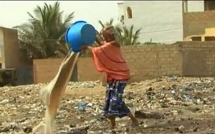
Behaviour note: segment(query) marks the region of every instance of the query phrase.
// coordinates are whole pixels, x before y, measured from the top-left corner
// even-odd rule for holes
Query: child
[[[96,40],[99,45],[99,47],[84,47],[83,45],[82,49],[84,49],[88,48],[92,53],[93,61],[97,70],[100,72],[105,72],[107,77],[107,85],[105,105],[103,109],[104,113],[102,114],[109,119],[111,123],[111,129],[114,129],[116,125],[115,120],[116,116],[121,118],[127,116],[129,116],[132,122],[132,126],[138,126],[138,122],[137,120],[126,105],[124,101],[123,100],[122,96],[128,80],[129,80],[130,76],[130,71],[122,55],[120,48],[120,44],[116,41],[114,31],[114,26],[110,26],[105,28],[101,31],[101,35],[102,35],[105,41],[101,41],[97,38]]]

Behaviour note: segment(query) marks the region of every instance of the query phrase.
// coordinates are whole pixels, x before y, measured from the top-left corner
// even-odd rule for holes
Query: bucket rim
[[[65,40],[68,45],[68,33],[70,29],[70,27],[68,27],[65,34]]]
[[[79,20],[77,21],[76,21],[73,23],[72,24],[70,27],[78,23],[87,23],[87,22],[83,20]]]

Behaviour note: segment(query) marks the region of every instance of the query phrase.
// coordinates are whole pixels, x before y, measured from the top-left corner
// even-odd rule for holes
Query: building
[[[18,39],[17,30],[13,29],[6,28],[4,27],[0,27],[0,68],[17,68],[30,65],[26,62],[26,58],[25,58],[23,53],[21,52],[19,48]]]
[[[142,32],[140,36],[140,41],[141,43],[150,41],[154,42],[167,43],[172,43],[178,41],[182,41],[189,36],[194,35],[204,34],[206,28],[215,27],[215,23],[214,20],[212,25],[206,22],[208,20],[204,20],[204,17],[206,14],[210,14],[209,16],[213,16],[209,12],[214,12],[209,10],[215,10],[215,5],[213,1],[199,1],[124,1],[118,4],[119,19],[123,25],[129,26],[134,25],[136,29],[142,27]],[[215,13],[213,18],[209,18],[205,17],[209,20],[215,18]],[[203,19],[199,21],[205,21],[200,24],[198,19]]]
[[[184,40],[188,41],[215,41],[215,1],[206,1],[202,2],[201,7],[204,8],[200,11],[194,12],[190,12],[189,7],[193,4],[186,1],[184,1],[183,4],[183,36]]]

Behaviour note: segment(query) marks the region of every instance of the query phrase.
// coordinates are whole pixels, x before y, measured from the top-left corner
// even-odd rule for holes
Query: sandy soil
[[[135,107],[140,113],[155,112],[163,117],[156,117],[156,114],[149,117],[147,117],[137,113],[138,119],[141,125],[138,127],[133,129],[129,129],[123,124],[128,124],[129,120],[126,118],[117,120],[118,126],[117,133],[125,133],[126,130],[128,134],[176,134],[180,133],[199,134],[210,134],[215,133],[215,118],[214,107],[215,97],[214,88],[210,87],[203,87],[209,85],[207,82],[201,82],[205,85],[201,87],[193,87],[193,91],[188,92],[193,94],[193,99],[199,98],[203,102],[197,104],[193,102],[168,98],[171,98],[172,91],[171,86],[178,85],[178,87],[175,91],[177,96],[182,93],[178,90],[181,88],[179,85],[183,85],[183,83],[195,82],[199,80],[198,78],[176,78],[178,79],[170,82],[168,78],[164,78],[160,80],[151,80],[138,83],[133,83],[127,87],[125,95],[126,95],[126,102],[130,103],[134,103]],[[1,98],[0,99],[0,133],[24,133],[23,128],[36,126],[43,120],[44,114],[44,107],[38,95],[41,87],[40,85],[30,85],[32,86],[5,87],[0,89]],[[84,122],[90,124],[90,128],[88,132],[98,134],[109,129],[109,121],[97,121],[99,114],[92,110],[81,112],[76,109],[78,102],[86,102],[98,105],[103,105],[105,87],[99,86],[95,86],[92,88],[80,88],[67,90],[66,94],[64,98],[56,119],[58,127],[58,130],[63,130],[69,126],[81,126]],[[163,95],[163,99],[156,97],[152,101],[147,100],[149,88],[152,88],[155,93],[156,94],[151,96]],[[164,104],[168,106],[162,106],[160,100],[165,100]],[[215,85],[213,80],[209,83]],[[93,125],[92,120],[96,120],[94,124]],[[154,106],[149,107],[149,104]]]

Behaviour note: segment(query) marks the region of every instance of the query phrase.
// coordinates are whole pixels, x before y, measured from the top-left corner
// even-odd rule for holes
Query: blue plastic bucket
[[[91,45],[95,42],[96,36],[96,32],[95,28],[91,25],[84,21],[77,21],[71,25],[67,30],[65,36],[66,43],[71,46],[73,52],[79,52],[81,51],[80,46],[83,45]]]

